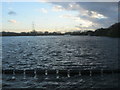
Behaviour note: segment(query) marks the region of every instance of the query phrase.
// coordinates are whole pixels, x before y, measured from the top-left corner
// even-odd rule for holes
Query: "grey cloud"
[[[115,23],[118,22],[118,3],[116,2],[54,2],[53,4],[61,5],[65,10],[77,11],[79,14],[76,16],[81,18],[83,19],[91,21],[96,24],[98,24],[98,26],[101,26],[97,28],[103,27],[107,27],[110,26],[110,25]],[[94,12],[99,14],[100,15],[104,15],[102,16],[106,17],[108,18],[103,18],[99,19],[95,18],[92,18],[92,14],[91,11],[95,11]],[[88,11],[87,15],[82,15],[86,12],[84,11]],[[70,8],[70,4],[74,5],[73,6],[73,7]],[[76,5],[78,6],[75,6]]]
[[[12,11],[10,11],[9,10],[8,15],[16,15],[16,12]]]
[[[85,9],[92,11],[95,11],[108,17],[116,17],[118,14],[118,10],[117,12],[118,7],[118,3],[116,2],[93,2],[89,3],[79,3],[79,5]]]

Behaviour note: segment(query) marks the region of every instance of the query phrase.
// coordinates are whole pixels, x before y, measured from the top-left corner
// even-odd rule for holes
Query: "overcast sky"
[[[113,24],[117,22],[118,22],[118,3],[116,2],[3,2],[2,5],[2,15],[3,21],[2,19],[3,29],[5,31],[12,31],[16,32],[31,31],[32,29],[32,23],[36,24],[35,25],[35,29],[38,31],[51,31],[49,32],[58,31],[64,32],[69,31],[88,30],[95,30],[95,29],[108,27]]]

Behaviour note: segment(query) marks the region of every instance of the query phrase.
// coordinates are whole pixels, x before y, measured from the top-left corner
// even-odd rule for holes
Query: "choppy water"
[[[118,69],[118,42],[118,38],[99,37],[91,36],[20,36],[14,37],[3,37],[2,40],[2,68],[5,69],[14,69],[12,68],[19,69],[33,69],[37,68],[46,69],[95,69],[102,69],[100,68],[107,69]],[[62,88],[63,88],[71,86],[76,87],[80,85],[82,85],[79,87],[90,87],[89,84],[89,77],[80,77],[76,76],[69,79],[65,79],[67,78],[65,76],[63,80],[61,76],[60,82],[55,80],[54,81],[54,76],[46,81],[46,80],[40,78],[41,80],[36,81],[32,81],[33,77],[26,77],[30,79],[27,80],[29,81],[23,82],[27,84],[19,83],[24,81],[21,80],[21,76],[18,75],[19,77],[18,81],[11,82],[11,80],[9,80],[9,76],[12,77],[9,75],[3,75],[3,86],[6,87],[13,87],[12,84],[14,84],[14,87],[18,87],[17,85],[19,85],[19,87],[39,87],[46,88],[47,86],[53,88],[50,86],[57,86],[57,88],[63,87]],[[94,76],[93,79],[94,77],[93,83],[97,83],[97,85],[92,85],[98,87],[102,86],[102,81],[97,81],[98,77],[101,78],[100,76]],[[108,79],[110,79],[111,75],[107,76],[105,76],[104,81],[108,86],[111,86],[110,83],[108,84]],[[115,78],[110,80],[112,81],[110,82],[116,82],[115,84],[117,85],[117,79]],[[14,82],[19,82],[15,84],[14,83]],[[9,83],[9,85],[6,84]],[[40,76],[43,77],[45,76]],[[32,82],[34,83],[29,83]],[[113,87],[115,86],[114,84]]]

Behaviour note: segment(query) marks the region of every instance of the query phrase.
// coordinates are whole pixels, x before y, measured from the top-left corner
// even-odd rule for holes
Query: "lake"
[[[100,69],[107,70],[115,70],[120,69],[118,62],[119,55],[118,50],[119,45],[118,44],[118,38],[103,37],[89,36],[12,36],[10,37],[3,37],[2,40],[2,69],[6,70],[7,69],[24,70],[31,69],[35,69],[56,70],[102,70]],[[105,75],[101,77],[101,75],[92,76],[92,77],[88,76],[84,76],[78,77],[80,76],[75,76],[68,78],[69,77],[60,76],[59,80],[56,80],[56,76],[52,75],[49,75],[46,80],[44,75],[40,76],[38,80],[34,80],[33,76],[28,76],[26,77],[26,81],[23,80],[23,75],[18,75],[14,76],[18,79],[13,80],[9,79],[14,75],[9,75],[3,74],[3,87],[8,87],[15,88],[19,86],[19,87],[32,88],[41,88],[45,89],[48,88],[52,90],[52,89],[61,88],[71,88],[71,89],[76,87],[79,88],[88,88],[99,87],[97,88],[104,87],[117,87],[118,83],[118,77],[116,77],[120,74]],[[108,80],[110,80],[109,82],[108,84]],[[91,84],[92,81],[92,86]]]

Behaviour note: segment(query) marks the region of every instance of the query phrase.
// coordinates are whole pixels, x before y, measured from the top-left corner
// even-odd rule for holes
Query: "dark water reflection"
[[[2,48],[3,54],[2,61],[3,65],[3,69],[11,68],[22,69],[29,68],[56,69],[64,69],[68,68],[81,69],[79,68],[85,69],[89,68],[96,69],[103,67],[101,68],[113,69],[117,69],[118,67],[118,39],[116,38],[100,37],[80,36],[36,36],[30,36],[26,37],[22,36],[24,37],[3,37]]]
[[[112,75],[107,75],[99,76],[101,75],[90,76],[92,77],[88,76],[73,76],[69,77],[65,76],[59,76],[59,79],[52,75],[48,75],[46,79],[46,76],[44,75],[37,76],[37,79],[34,78],[34,76],[27,75],[25,79],[24,80],[23,75],[16,75],[14,81],[11,77],[13,76],[11,75],[3,75],[3,88],[9,88],[7,87],[12,88],[40,88],[48,90],[48,89],[51,90],[61,89],[65,89],[65,88],[69,90],[70,88],[74,89],[76,88],[78,90],[81,88],[117,88],[118,86],[118,82],[119,82],[118,80],[119,74],[116,74]]]
[[[118,42],[118,38],[114,38],[89,36],[20,36],[18,37],[3,37],[2,40],[2,68],[5,69],[27,69],[34,69],[38,68],[45,69],[97,69],[118,69]],[[118,75],[120,74],[109,75],[105,75],[102,77],[101,75],[89,76],[78,76],[78,75],[70,77],[66,76],[59,76],[59,78],[55,78],[57,77],[53,75],[48,75],[46,80],[46,75],[37,76],[37,79],[35,79],[35,76],[24,76],[24,74],[20,75],[15,75],[15,79],[10,79],[14,76],[12,75],[7,75],[3,74],[3,87],[10,87],[12,88],[17,87],[34,88],[51,89],[49,90],[67,88],[71,89],[76,88],[79,90],[79,88],[97,88],[102,87],[106,88],[113,87],[118,87]]]

